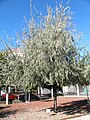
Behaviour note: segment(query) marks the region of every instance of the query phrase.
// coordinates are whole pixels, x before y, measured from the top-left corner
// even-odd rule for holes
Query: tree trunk
[[[57,95],[54,95],[54,112],[57,112]]]
[[[28,94],[28,102],[31,102],[31,89]]]
[[[25,102],[27,102],[28,101],[27,90],[25,93]]]
[[[41,100],[41,86],[39,86],[38,89],[38,96]]]
[[[57,112],[57,85],[56,81],[54,81],[53,86],[53,90],[54,102],[54,112]]]

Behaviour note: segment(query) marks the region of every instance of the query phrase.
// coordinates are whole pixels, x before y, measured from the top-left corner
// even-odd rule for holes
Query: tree
[[[3,67],[2,67],[5,63],[6,61],[4,52],[0,52],[0,100],[1,98],[1,87],[4,83],[3,76],[4,78],[3,73]]]
[[[90,54],[88,54],[82,59],[81,63],[82,61],[84,65],[84,71],[83,72],[85,80],[86,78],[86,83],[87,85],[90,84]]]
[[[90,83],[90,54],[88,53],[84,55],[83,56],[82,58],[79,62],[80,68],[82,69],[81,73],[83,77],[83,81],[82,85],[84,86],[84,92],[86,93],[87,97],[87,102],[90,104],[88,93],[88,86]]]
[[[44,83],[52,85],[54,88],[54,111],[56,111],[57,102],[56,101],[57,97],[56,93],[57,89],[57,86],[62,86],[66,84],[72,84],[80,82],[75,80],[77,79],[71,80],[73,77],[78,78],[80,72],[78,64],[78,56],[77,49],[75,43],[76,36],[73,35],[75,35],[73,31],[72,16],[71,18],[72,12],[70,11],[70,7],[63,7],[61,3],[59,8],[57,6],[54,13],[50,7],[47,8],[48,15],[42,17],[39,25],[35,22],[34,18],[32,18],[28,25],[29,31],[30,32],[24,31],[23,36],[24,34],[23,46],[24,44],[24,53],[23,51],[24,57],[24,61],[25,59],[24,66],[24,76],[26,76],[26,79],[27,83],[30,83],[38,85],[43,85]]]
[[[9,52],[5,52],[5,51],[1,53],[0,54],[0,82],[1,86],[4,85],[6,85],[6,104],[8,104],[8,86],[11,75],[10,70],[11,72],[9,65],[9,60],[7,59],[8,53]]]
[[[4,81],[3,80],[3,72],[2,74],[3,70],[3,67],[1,67],[5,64],[6,60],[5,57],[5,53],[4,52],[0,52],[0,87],[2,85]]]
[[[0,80],[2,81],[0,81],[2,85],[6,85],[6,97],[7,95],[6,100],[6,104],[8,104],[8,88],[10,85],[19,86],[21,83],[21,81],[20,81],[22,77],[23,73],[23,65],[22,58],[20,56],[16,55],[14,55],[14,53],[12,49],[7,45],[8,47],[9,48],[5,51],[1,53],[0,54]]]

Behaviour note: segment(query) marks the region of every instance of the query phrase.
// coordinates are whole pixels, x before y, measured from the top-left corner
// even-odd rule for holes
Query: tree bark
[[[28,94],[28,102],[31,102],[31,89]]]
[[[41,86],[39,86],[38,89],[38,96],[41,100]]]
[[[53,90],[54,102],[54,112],[57,112],[57,85],[56,81],[54,81],[53,86]]]
[[[54,95],[54,112],[57,112],[57,95]]]
[[[27,92],[26,90],[25,95],[25,102],[27,102],[28,101]]]

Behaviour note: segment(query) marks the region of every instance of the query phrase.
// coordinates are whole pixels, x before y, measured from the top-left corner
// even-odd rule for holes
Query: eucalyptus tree
[[[36,84],[43,85],[44,83],[52,85],[54,88],[54,111],[56,111],[56,101],[57,97],[56,93],[57,89],[57,86],[62,86],[66,84],[71,84],[77,83],[79,82],[75,80],[77,79],[71,80],[75,77],[76,79],[76,76],[79,77],[79,75],[78,56],[75,40],[79,39],[79,34],[78,36],[74,35],[76,34],[76,32],[73,26],[72,17],[72,12],[70,11],[70,7],[66,6],[65,7],[61,4],[58,6],[57,6],[55,10],[52,10],[49,6],[47,9],[47,13],[49,13],[45,16],[42,16],[38,25],[37,22],[36,23],[34,19],[32,16],[31,22],[30,20],[28,24],[29,32],[26,31],[23,33],[25,36],[24,40],[23,38],[24,51],[25,67],[24,69],[27,82],[29,82],[29,81],[34,84]],[[71,77],[72,75],[72,79]]]

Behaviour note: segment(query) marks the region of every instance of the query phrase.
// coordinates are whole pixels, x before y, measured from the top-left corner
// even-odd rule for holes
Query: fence
[[[64,86],[63,89],[63,94],[66,95],[72,95],[83,96],[87,96],[87,92],[90,97],[90,85],[88,86],[78,86],[78,84],[74,86],[72,85],[68,86]]]

